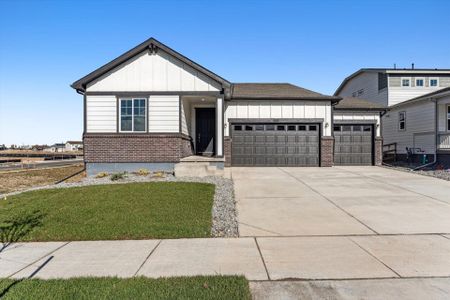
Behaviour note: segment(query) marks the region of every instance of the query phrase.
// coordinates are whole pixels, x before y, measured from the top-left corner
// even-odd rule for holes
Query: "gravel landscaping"
[[[434,169],[414,170],[414,167],[410,167],[402,165],[384,165],[384,167],[391,169],[412,173],[420,175],[433,177],[445,180],[450,181],[450,169]]]
[[[55,185],[40,186],[6,194],[0,194],[0,199],[25,192],[38,190],[75,187],[95,185],[112,184],[123,184],[135,182],[191,182],[208,183],[216,185],[212,213],[212,224],[211,235],[214,237],[238,237],[239,233],[238,230],[237,213],[234,196],[234,189],[232,180],[220,177],[209,176],[207,177],[176,177],[169,173],[164,173],[158,172],[145,175],[138,175],[131,173],[125,174],[124,178],[114,181],[111,180],[111,175],[102,178],[98,178],[91,176],[85,178],[78,182],[62,183]]]

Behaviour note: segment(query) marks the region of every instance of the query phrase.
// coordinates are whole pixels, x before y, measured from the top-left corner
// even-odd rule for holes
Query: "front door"
[[[196,153],[202,155],[211,156],[214,154],[215,144],[214,136],[215,134],[215,108],[196,108]]]

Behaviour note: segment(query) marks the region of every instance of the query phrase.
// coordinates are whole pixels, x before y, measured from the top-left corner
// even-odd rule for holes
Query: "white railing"
[[[439,140],[438,149],[450,149],[450,133],[446,133],[448,134],[439,134]]]

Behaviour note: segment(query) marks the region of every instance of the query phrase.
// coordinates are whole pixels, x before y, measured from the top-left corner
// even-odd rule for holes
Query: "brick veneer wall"
[[[193,154],[191,149],[189,153],[190,145],[189,137],[181,134],[94,134],[85,134],[83,138],[84,146],[84,159],[86,163],[97,163],[146,162],[150,163],[157,162],[178,162],[180,158]]]
[[[374,159],[374,165],[378,166],[382,165],[383,159],[383,139],[380,137],[375,137],[374,146],[374,150],[375,154]]]
[[[334,156],[334,139],[333,137],[323,136],[321,139],[320,161],[320,166],[323,167],[329,167],[333,166]]]
[[[225,163],[225,167],[230,167],[231,165],[231,138],[229,137],[224,137],[224,153]]]

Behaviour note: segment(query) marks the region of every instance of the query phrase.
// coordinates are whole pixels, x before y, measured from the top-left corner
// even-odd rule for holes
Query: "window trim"
[[[428,83],[429,87],[439,87],[440,82],[439,81],[439,77],[429,77]],[[431,80],[436,80],[437,84],[436,86],[432,86],[431,84]]]
[[[406,111],[400,111],[398,114],[398,131],[406,131]],[[401,122],[405,123],[404,124],[404,128],[402,130],[400,126]],[[404,115],[403,120],[402,122],[400,119],[400,115],[402,114]]]
[[[401,86],[403,88],[410,88],[412,86],[411,81],[412,83],[412,78],[410,77],[401,77],[400,87]],[[409,84],[408,86],[404,86],[403,84],[403,80],[409,80]]]
[[[419,87],[420,88],[425,87],[425,78],[423,77],[416,77],[415,80],[415,87]],[[423,81],[423,85],[422,86],[418,86],[417,84],[417,80],[421,80]]]
[[[130,96],[132,97],[119,97],[118,100],[118,117],[119,115],[118,122],[118,132],[121,133],[136,133],[138,134],[143,133],[147,133],[148,131],[148,98],[144,97],[134,97]],[[145,116],[144,121],[145,127],[143,131],[135,131],[134,128],[134,100],[141,100],[144,99],[145,103]],[[132,100],[132,121],[131,119],[132,125],[132,130],[130,131],[126,130],[122,130],[121,115],[122,117],[121,108],[121,101],[124,100]]]

